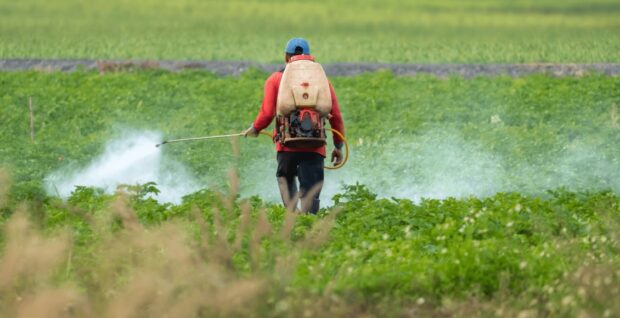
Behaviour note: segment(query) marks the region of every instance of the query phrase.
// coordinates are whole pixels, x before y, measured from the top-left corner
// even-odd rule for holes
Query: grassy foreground
[[[74,58],[247,60],[265,62],[281,62],[284,43],[292,36],[304,36],[310,40],[315,54],[324,62],[340,62],[344,61],[442,63],[496,63],[567,62],[571,63],[620,62],[620,4],[615,0],[525,1],[456,1],[452,0],[430,1],[365,0],[356,2],[355,6],[344,0],[312,2],[304,1],[211,1],[189,0],[174,1],[154,0],[124,1],[120,0],[100,1],[59,0],[55,1],[33,0],[7,1],[0,1],[0,58]]]
[[[405,199],[378,199],[363,186],[352,186],[336,198],[337,207],[316,217],[286,212],[281,206],[265,204],[258,199],[234,200],[236,177],[232,179],[231,197],[205,190],[188,197],[179,205],[162,205],[144,196],[158,190],[151,185],[126,188],[113,197],[89,188],[79,188],[66,203],[50,197],[39,205],[16,205],[7,200],[5,191],[10,185],[6,173],[0,174],[0,207],[5,213],[1,219],[0,304],[6,317],[58,316],[63,317],[141,317],[145,316],[194,317],[289,317],[293,316],[374,317],[458,316],[463,317],[515,316],[524,317],[566,316],[611,317],[619,315],[620,279],[620,197],[608,192],[590,193],[551,192],[539,198],[507,193],[483,199],[424,200],[419,205]]]

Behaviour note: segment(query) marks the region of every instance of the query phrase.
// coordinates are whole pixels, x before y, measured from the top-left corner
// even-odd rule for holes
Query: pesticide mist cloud
[[[357,182],[366,185],[374,192],[383,197],[409,198],[416,201],[422,198],[434,198],[461,197],[471,195],[491,195],[501,188],[503,171],[499,160],[496,155],[485,151],[478,145],[464,140],[459,134],[449,130],[437,130],[430,131],[418,136],[393,138],[388,142],[380,144],[359,147],[358,151],[353,151],[349,166],[334,174],[326,187],[326,194],[337,193],[341,184],[351,184]]]
[[[197,191],[201,188],[185,167],[178,162],[162,157],[161,149],[154,146],[162,140],[162,135],[154,132],[137,132],[126,134],[121,138],[109,142],[106,146],[104,152],[95,158],[85,167],[78,169],[70,167],[65,167],[55,172],[46,178],[46,185],[49,193],[58,194],[62,197],[68,197],[77,185],[98,187],[103,189],[108,193],[113,193],[120,184],[134,185],[149,182],[156,182],[158,189],[162,192],[155,198],[160,201],[178,203],[184,195]]]
[[[523,172],[533,176],[536,181],[536,186],[538,190],[554,188],[561,186],[573,190],[586,190],[609,189],[620,194],[620,163],[617,158],[610,158],[605,156],[592,145],[577,140],[570,143],[566,144],[562,152],[552,161],[551,168],[544,170],[537,167],[526,167],[527,171]]]
[[[385,143],[366,145],[359,141],[354,143],[349,164],[341,170],[326,172],[326,181],[323,193],[323,200],[329,199],[335,194],[341,192],[343,184],[353,184],[358,182],[367,186],[381,197],[408,198],[418,202],[421,198],[443,199],[448,197],[489,196],[499,192],[521,192],[527,194],[538,194],[550,189],[564,187],[572,191],[589,190],[611,190],[620,194],[620,164],[617,159],[604,157],[597,149],[596,145],[575,141],[566,144],[561,152],[548,156],[544,165],[529,164],[526,157],[517,161],[486,148],[476,140],[467,140],[458,131],[447,128],[435,128],[415,136],[398,136]],[[530,153],[531,158],[543,155],[538,153]]]
[[[387,142],[368,144],[360,139],[352,141],[350,162],[341,170],[325,171],[325,183],[321,196],[323,206],[332,204],[332,196],[342,192],[342,185],[359,183],[367,186],[381,197],[407,198],[417,202],[422,198],[436,198],[476,196],[480,197],[489,196],[499,192],[517,191],[528,194],[538,194],[550,189],[565,187],[571,190],[593,190],[610,189],[620,194],[620,164],[617,158],[606,158],[597,151],[597,146],[577,140],[564,145],[563,150],[548,158],[542,166],[534,165],[524,158],[516,161],[484,147],[479,141],[464,138],[456,129],[436,128],[414,136],[400,136],[392,138]],[[89,164],[78,168],[66,166],[46,178],[48,193],[68,197],[77,185],[100,187],[111,194],[119,184],[141,184],[152,181],[156,182],[162,193],[156,198],[160,201],[178,203],[182,197],[206,187],[181,164],[162,155],[161,150],[153,146],[161,140],[161,135],[153,132],[129,133],[107,144],[103,153],[93,158]],[[255,147],[245,155],[254,158],[239,166],[242,198],[257,195],[266,201],[279,202],[280,197],[275,176],[276,164],[274,149],[271,145],[260,147]],[[542,155],[533,153],[527,155],[534,157]]]

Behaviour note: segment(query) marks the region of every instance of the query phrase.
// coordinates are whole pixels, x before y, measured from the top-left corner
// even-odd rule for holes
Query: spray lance
[[[215,139],[232,137],[241,136],[244,134],[242,133],[236,133],[238,134],[217,135],[200,137],[184,138],[180,139],[166,140],[160,143],[155,145],[155,147],[160,147],[160,146],[165,144],[181,142],[190,141],[206,140],[211,139]]]
[[[169,140],[162,141],[161,143],[154,145],[159,148],[159,147],[165,144],[190,141],[195,141],[206,140],[226,138],[243,136],[243,133],[237,133],[233,134],[215,135],[209,136],[197,137],[185,138]],[[341,163],[333,166],[325,166],[326,169],[333,170],[341,168],[348,161],[349,155],[349,146],[347,141],[345,137],[338,131],[334,129],[330,128],[325,128],[331,131],[342,139],[345,145],[345,154],[344,158]],[[273,135],[262,130],[259,134],[267,136],[273,139]]]

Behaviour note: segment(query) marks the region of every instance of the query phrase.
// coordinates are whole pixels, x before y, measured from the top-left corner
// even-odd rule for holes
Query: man
[[[317,213],[320,205],[319,197],[324,178],[324,159],[326,155],[325,145],[314,147],[295,147],[285,146],[282,141],[280,124],[276,124],[275,137],[278,167],[276,174],[278,184],[284,205],[292,211],[297,205],[297,198],[300,198],[300,208],[302,212]],[[277,114],[278,97],[284,70],[273,73],[266,81],[264,87],[264,96],[260,111],[253,124],[244,132],[245,136],[257,137],[261,130],[268,127]],[[285,61],[287,65],[295,61],[314,61],[314,57],[310,55],[310,50],[308,42],[300,37],[289,40],[285,48]],[[326,117],[332,128],[344,134],[344,126],[337,99],[333,87],[322,74],[325,79],[325,92],[328,85],[331,96],[331,110]],[[331,155],[331,161],[337,165],[343,160],[342,148],[343,140],[334,133],[333,140],[335,148]],[[282,116],[278,110],[278,120],[282,120]],[[299,182],[299,194],[297,190],[297,178]],[[308,83],[302,83],[307,89]],[[303,98],[307,98],[307,94],[303,94]],[[323,93],[323,98],[328,95]]]

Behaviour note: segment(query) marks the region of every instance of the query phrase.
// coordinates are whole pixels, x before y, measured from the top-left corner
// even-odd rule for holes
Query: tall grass
[[[358,233],[342,234],[359,228],[351,218],[364,217],[352,209],[383,209],[388,222],[398,222],[386,200],[355,198],[351,193],[340,196],[338,209],[324,212],[317,218],[290,212],[281,207],[266,208],[254,200],[237,200],[238,180],[234,172],[230,177],[230,189],[225,193],[217,193],[205,201],[194,201],[187,214],[148,220],[157,207],[147,198],[136,205],[141,187],[120,187],[118,193],[98,201],[79,193],[67,202],[49,203],[44,215],[34,213],[32,205],[7,201],[0,192],[0,208],[10,210],[1,227],[2,241],[0,252],[0,316],[5,317],[418,317],[422,316],[445,317],[536,317],[555,316],[614,317],[620,314],[620,307],[616,301],[620,295],[620,242],[617,199],[608,195],[590,197],[586,203],[572,204],[570,210],[591,209],[583,213],[597,212],[596,219],[583,228],[572,228],[568,221],[555,236],[545,236],[555,230],[545,228],[555,221],[539,218],[538,235],[547,239],[533,246],[536,236],[519,248],[536,250],[541,260],[549,253],[567,269],[562,276],[544,275],[545,269],[533,263],[536,259],[521,260],[520,270],[536,272],[543,275],[526,276],[531,287],[515,288],[508,268],[497,268],[499,286],[490,294],[480,293],[476,287],[456,293],[449,290],[436,299],[386,286],[381,292],[363,296],[363,290],[355,290],[356,283],[345,288],[337,283],[347,268],[343,268],[319,291],[304,287],[312,284],[299,284],[299,271],[312,264],[307,257],[315,259],[351,235],[367,240],[373,237]],[[392,271],[371,266],[375,258],[368,258],[369,264],[357,266],[377,271],[375,275],[393,275],[403,270],[395,259]],[[458,259],[448,254],[429,265],[439,272]],[[2,171],[0,175],[0,189],[5,190],[11,186],[7,173]],[[434,286],[418,286],[420,292],[431,291],[450,282],[435,281]],[[545,207],[535,200],[517,209],[527,209],[531,206]],[[71,213],[58,220],[60,208]],[[414,230],[409,235],[426,235],[423,229]],[[447,199],[443,209],[459,203]],[[378,245],[389,242],[384,238],[369,243]],[[563,201],[565,206],[576,199],[570,196]],[[496,250],[498,259],[504,249],[499,245]],[[425,218],[423,211],[418,209],[417,218]],[[323,268],[326,272],[333,271],[332,264]],[[323,263],[334,262],[324,255]],[[465,239],[457,236],[448,239],[457,241]],[[345,245],[340,253],[350,253]]]
[[[324,242],[334,221],[333,214],[316,222],[302,239],[293,239],[294,224],[298,215],[287,211],[282,225],[277,228],[269,221],[264,209],[253,211],[248,201],[234,202],[236,177],[231,176],[231,195],[219,194],[219,200],[214,205],[209,218],[195,206],[190,220],[173,219],[150,227],[142,224],[131,204],[131,191],[122,188],[112,199],[103,213],[85,219],[94,233],[87,249],[79,250],[68,227],[47,231],[31,220],[26,204],[16,208],[3,226],[4,241],[0,263],[0,306],[4,317],[142,317],[147,316],[170,317],[260,317],[268,313],[286,316],[303,312],[312,315],[318,314],[303,298],[293,299],[286,287],[295,268],[298,255],[316,248]],[[8,189],[9,180],[4,173],[0,175],[0,189]],[[235,257],[248,258],[248,268],[240,268]],[[280,248],[268,247],[267,242]]]

